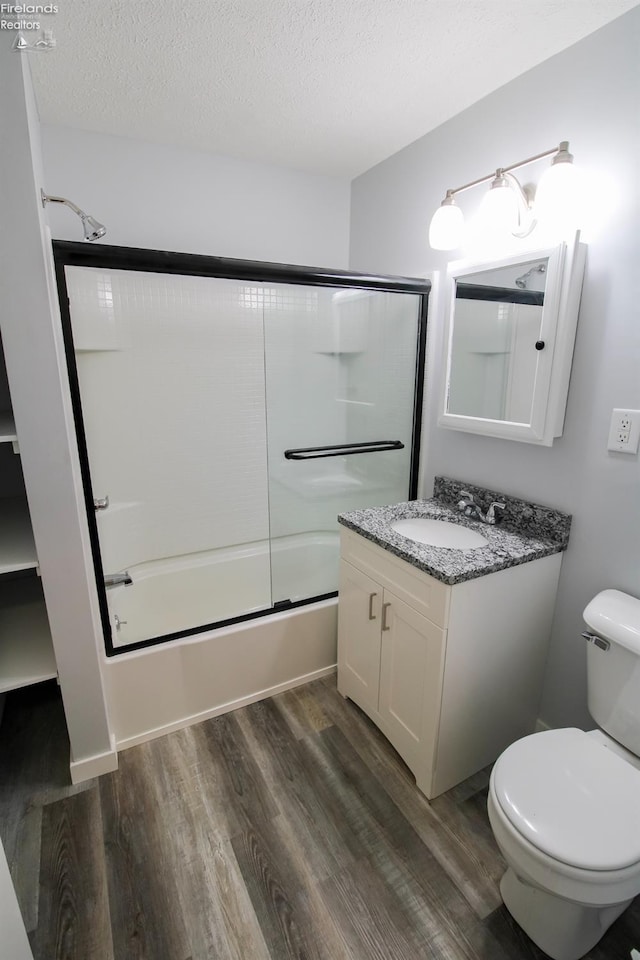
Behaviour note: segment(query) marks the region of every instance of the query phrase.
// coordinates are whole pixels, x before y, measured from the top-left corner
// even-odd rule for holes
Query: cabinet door
[[[338,688],[341,694],[352,699],[367,712],[377,711],[380,667],[380,618],[383,590],[376,582],[345,561],[341,561],[340,566],[338,637]]]
[[[430,775],[435,758],[435,747],[438,730],[445,645],[445,632],[391,593],[385,591],[382,613],[382,636],[379,705],[379,711],[383,724],[383,731],[414,772],[420,771],[420,780],[424,782]]]

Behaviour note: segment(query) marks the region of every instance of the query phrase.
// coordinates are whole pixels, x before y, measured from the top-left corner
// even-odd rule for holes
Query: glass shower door
[[[236,280],[67,265],[65,269],[75,362],[99,548],[100,576],[104,577],[111,640],[114,647],[137,644],[271,608],[263,327],[263,313],[245,293],[246,285]]]
[[[349,510],[407,500],[410,494],[418,338],[421,303],[420,295],[361,289],[274,284],[263,290],[264,318],[272,597],[275,605],[327,595],[338,589],[339,535],[336,515]]]

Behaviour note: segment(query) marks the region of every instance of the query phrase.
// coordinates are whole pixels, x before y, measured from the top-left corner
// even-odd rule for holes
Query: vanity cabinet
[[[358,704],[387,737],[415,775],[417,785],[428,798],[435,797],[495,760],[511,742],[535,730],[561,559],[559,553],[449,586],[348,529],[341,529],[338,646],[338,691]]]

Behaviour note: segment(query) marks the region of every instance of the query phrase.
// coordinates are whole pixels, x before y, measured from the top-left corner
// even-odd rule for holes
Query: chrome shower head
[[[106,227],[93,217],[87,214],[70,200],[60,197],[47,195],[41,189],[41,198],[43,207],[50,202],[63,204],[67,206],[80,217],[83,227],[84,239],[88,241],[94,241],[102,237],[106,234]]]

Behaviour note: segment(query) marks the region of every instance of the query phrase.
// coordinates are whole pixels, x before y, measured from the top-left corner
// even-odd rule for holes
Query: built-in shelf
[[[0,585],[0,694],[5,692],[53,678],[57,676],[56,666],[47,615],[40,580],[34,577],[3,581]]]
[[[36,568],[38,563],[27,503],[24,497],[0,498],[0,574],[4,574],[29,569]]]
[[[13,416],[11,412],[4,411],[0,411],[0,443],[10,442],[17,443],[17,436]]]

